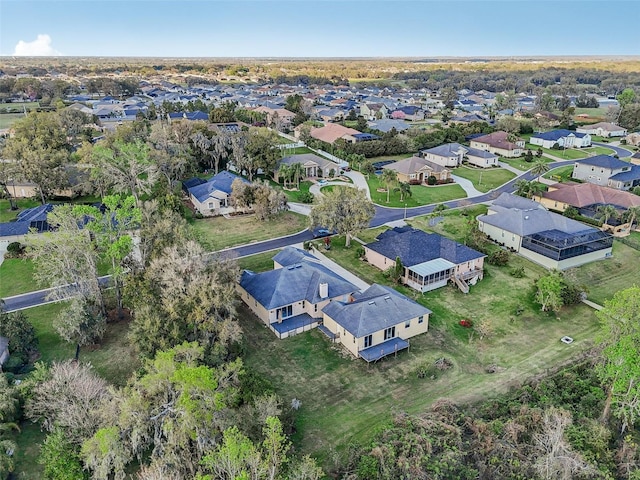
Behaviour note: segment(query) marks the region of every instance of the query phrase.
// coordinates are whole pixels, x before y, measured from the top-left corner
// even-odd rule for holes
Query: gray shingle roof
[[[626,181],[640,180],[640,166],[636,165],[632,165],[630,170],[625,172],[621,172],[614,175],[610,177],[611,180],[627,182]]]
[[[462,150],[463,154],[467,149],[467,148],[457,143],[449,143],[428,149],[422,150],[421,151],[422,154],[429,153],[436,155],[448,157],[453,156],[458,156]]]
[[[395,230],[387,231],[384,236],[378,236],[379,240],[366,245],[366,247],[392,260],[399,257],[406,268],[435,259],[442,258],[456,264],[467,262],[485,256],[484,254],[440,235],[436,233],[427,233],[421,230],[412,229],[407,231],[400,230],[393,234]]]
[[[490,152],[474,148],[468,147],[464,147],[467,151],[466,155],[471,156],[482,158],[498,158],[498,156]]]
[[[256,273],[245,270],[241,276],[240,285],[256,300],[268,310],[288,305],[304,300],[308,301],[313,304],[320,302],[319,287],[320,283],[328,283],[328,298],[334,298],[358,291],[358,287],[352,284],[324,266],[309,259],[303,259],[303,261],[285,266],[279,269],[261,273]]]
[[[360,294],[354,294],[355,301],[348,303],[334,301],[323,307],[322,311],[357,338],[365,336],[417,317],[430,314],[430,310],[426,308],[389,287],[375,284]]]
[[[230,195],[232,192],[232,184],[234,180],[239,179],[246,183],[250,183],[247,180],[227,171],[222,171],[212,177],[205,183],[193,187],[188,189],[189,193],[195,197],[200,202],[202,202],[208,198],[210,194],[216,191],[220,191]]]
[[[273,257],[273,261],[283,266],[286,266],[301,262],[305,260],[311,261],[318,262],[317,258],[311,254],[303,250],[290,246],[285,248],[279,252]]]
[[[576,164],[577,163],[595,166],[604,168],[615,169],[619,169],[631,165],[627,162],[623,161],[611,156],[605,155],[598,155],[596,156],[580,160],[576,160]]]
[[[545,140],[549,140],[556,141],[562,138],[570,136],[568,135],[573,135],[577,138],[582,138],[588,134],[584,133],[580,133],[564,129],[558,129],[547,132],[533,134],[531,138],[539,138]]]
[[[521,197],[517,195],[510,194],[505,192],[492,202],[492,205],[507,208],[530,209],[544,209],[544,207],[539,203],[532,200]]]

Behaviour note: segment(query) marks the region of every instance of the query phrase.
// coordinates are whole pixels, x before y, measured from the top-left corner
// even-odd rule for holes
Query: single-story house
[[[574,132],[566,129],[559,129],[546,132],[533,134],[530,139],[530,144],[549,149],[556,145],[563,148],[581,148],[591,146],[591,135],[587,133]]]
[[[375,284],[363,292],[354,293],[349,301],[336,300],[323,307],[323,323],[320,329],[331,338],[346,348],[354,357],[363,359],[368,362],[375,361],[409,347],[409,338],[427,332],[431,311],[389,287]]]
[[[273,257],[275,270],[259,273],[246,270],[242,273],[237,289],[243,302],[281,339],[317,327],[322,321],[322,309],[332,301],[348,302],[351,295],[360,289],[320,263],[316,257],[302,250],[292,247],[287,247]]]
[[[24,236],[32,230],[41,233],[49,231],[50,227],[47,221],[48,213],[52,211],[55,206],[51,204],[46,204],[24,210],[18,214],[16,220],[12,222],[0,223],[0,240],[12,242],[13,241],[20,241],[24,239]]]
[[[305,177],[317,178],[328,177],[331,170],[337,175],[340,170],[339,165],[323,157],[310,153],[305,154],[300,154],[284,157],[278,164],[278,169],[280,165],[289,165],[297,163],[302,164],[305,173]],[[278,173],[276,169],[276,178],[279,178]]]
[[[495,242],[516,252],[520,255],[547,268],[562,270],[609,257],[611,257],[613,238],[610,234],[558,214],[550,212],[539,203],[503,192],[493,203],[486,214],[477,217],[479,229]]]
[[[181,120],[185,119],[191,121],[209,121],[209,116],[206,112],[198,111],[192,112],[175,112],[168,115],[169,120]]]
[[[320,128],[315,128],[310,131],[310,136],[325,143],[332,144],[337,140],[341,138],[345,139],[354,135],[355,134],[361,134],[358,130],[351,128],[345,127],[339,124],[334,123],[330,123]]]
[[[628,190],[640,184],[640,166],[634,165],[630,163],[608,155],[599,155],[592,157],[575,161],[572,174],[572,178],[603,186],[607,186],[622,190]]]
[[[640,146],[640,132],[635,132],[628,134],[625,138],[626,141],[628,145],[639,146]]]
[[[233,211],[233,207],[230,204],[230,198],[232,191],[232,185],[235,179],[239,179],[245,183],[249,183],[247,180],[228,171],[221,171],[203,183],[197,184],[187,189],[191,201],[198,212],[205,216],[210,216],[219,215]],[[199,183],[194,181],[193,183]]]
[[[471,141],[470,146],[477,149],[484,150],[503,157],[512,158],[518,157],[523,154],[525,146],[525,141],[519,138],[514,142],[509,141],[509,133],[502,131],[498,131],[489,134],[474,138]]]
[[[269,124],[276,123],[282,128],[289,128],[296,114],[283,108],[272,108],[264,106],[261,106],[254,109],[254,111],[266,114],[267,121]]]
[[[410,128],[410,125],[403,120],[395,119],[382,119],[378,120],[369,122],[369,127],[372,129],[378,130],[384,133],[390,132],[393,128],[398,132],[402,132]]]
[[[426,183],[429,176],[433,176],[440,181],[446,181],[451,178],[451,174],[450,170],[425,158],[413,156],[409,158],[402,160],[383,166],[384,169],[388,169],[396,171],[399,181],[413,183]]]
[[[8,347],[9,345],[9,338],[0,336],[0,371],[2,371],[2,367],[6,362],[9,358],[9,356],[10,356]]]
[[[624,128],[615,124],[606,122],[600,122],[595,124],[589,125],[585,125],[577,128],[575,132],[582,133],[587,133],[591,135],[595,135],[603,137],[623,137],[627,134],[627,130]]]
[[[385,231],[378,236],[376,241],[369,243],[364,246],[366,260],[373,265],[382,270],[386,270],[395,265],[397,257],[401,261],[404,268],[402,282],[407,285],[421,292],[425,292],[444,286],[450,281],[454,282],[465,294],[470,290],[468,284],[474,285],[479,280],[483,278],[484,259],[486,255],[436,233],[429,233],[409,227],[396,228]]]

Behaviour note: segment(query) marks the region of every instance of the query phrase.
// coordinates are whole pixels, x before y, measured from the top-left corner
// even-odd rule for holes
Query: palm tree
[[[284,188],[287,188],[287,183],[291,175],[291,169],[292,165],[284,164],[280,164],[280,165],[278,169],[278,180],[282,182]]]
[[[530,182],[529,189],[529,198],[531,198],[546,190],[546,189],[545,185],[539,182]]]
[[[537,175],[538,175],[538,177],[537,181],[540,182],[540,177],[549,170],[548,164],[541,158],[534,163],[531,172]]]
[[[404,200],[406,194],[407,199],[408,198],[412,196],[412,193],[409,182],[399,182],[398,188],[397,186],[394,190],[394,192],[399,190],[400,196],[400,201]]]
[[[631,206],[626,210],[625,214],[629,223],[629,230],[633,229],[633,225],[634,221],[640,217],[640,206]]]
[[[293,181],[295,182],[298,189],[299,191],[300,185],[300,179],[304,177],[305,173],[305,169],[301,163],[295,163],[290,166],[290,174]]]
[[[398,184],[397,174],[394,170],[388,169],[384,169],[380,178],[380,182],[386,186],[387,196],[387,203],[389,203],[390,199],[389,197],[391,188],[392,187]]]
[[[516,188],[515,193],[516,195],[524,197],[529,198],[531,189],[530,181],[529,183],[527,180],[521,179],[516,181],[515,186]]]
[[[609,204],[605,205],[601,205],[597,207],[596,212],[598,216],[603,219],[603,226],[607,224],[609,219],[613,217],[614,218],[618,216],[618,210],[612,205]]]

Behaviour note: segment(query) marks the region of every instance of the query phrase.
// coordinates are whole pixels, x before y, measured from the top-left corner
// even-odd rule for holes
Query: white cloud
[[[38,34],[36,40],[29,42],[27,42],[20,40],[15,47],[13,55],[16,56],[56,56],[63,55],[51,46],[52,40],[48,34]]]

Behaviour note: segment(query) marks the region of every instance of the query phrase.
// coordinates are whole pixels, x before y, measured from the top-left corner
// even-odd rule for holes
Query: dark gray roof
[[[413,229],[406,231],[399,231],[387,230],[383,235],[379,236],[377,241],[367,244],[366,247],[392,260],[400,257],[403,265],[409,267],[435,259],[442,258],[456,264],[467,262],[485,256],[484,254],[436,233],[427,233],[421,230]]]
[[[422,154],[429,153],[441,156],[455,156],[459,155],[460,151],[465,152],[467,148],[457,143],[449,143],[428,149],[422,150],[421,151]]]
[[[0,237],[4,237],[18,235],[26,235],[28,232],[32,222],[24,221],[16,221],[12,222],[0,223]]]
[[[202,202],[208,198],[210,194],[216,191],[220,191],[230,195],[232,192],[232,184],[234,180],[239,179],[246,183],[250,183],[247,180],[232,173],[227,171],[222,171],[212,177],[205,183],[193,187],[188,189],[189,193],[195,197],[200,202]]]
[[[279,164],[286,164],[288,165],[297,163],[304,164],[308,162],[313,162],[317,164],[324,170],[327,168],[331,168],[338,169],[338,165],[336,163],[312,153],[307,153],[303,154],[298,154],[285,157],[281,160],[280,160]]]
[[[605,168],[614,169],[618,169],[623,168],[630,165],[629,163],[608,155],[598,155],[596,156],[575,161],[577,163],[595,166]]]
[[[391,288],[377,284],[373,285],[363,292],[354,294],[354,301],[349,303],[334,301],[324,307],[323,311],[339,325],[357,338],[368,335],[417,317],[430,314],[430,310],[403,295]]]
[[[510,194],[505,192],[492,202],[492,205],[507,208],[530,209],[534,209],[538,208],[543,209],[545,208],[539,203],[529,199],[516,195]]]
[[[623,182],[636,180],[640,179],[640,166],[636,165],[632,165],[630,170],[625,172],[621,172],[614,175],[609,178],[612,180],[619,181],[623,181]]]
[[[311,254],[303,250],[294,247],[288,246],[276,254],[273,258],[274,261],[283,266],[287,266],[307,260],[318,262],[318,260]]]
[[[328,298],[333,298],[358,291],[357,287],[322,265],[305,258],[302,262],[291,264],[282,268],[262,273],[256,273],[246,270],[242,273],[240,284],[250,295],[268,310],[288,305],[304,300],[308,301],[314,304],[320,302],[319,287],[321,283],[328,283]]]
[[[474,148],[468,147],[464,147],[467,151],[466,155],[469,155],[481,158],[497,158],[498,156],[490,152]]]
[[[556,141],[562,138],[570,136],[568,135],[573,135],[577,138],[582,138],[586,136],[586,133],[580,133],[564,129],[553,130],[548,132],[538,133],[533,134],[531,138],[539,138],[545,140],[549,140]]]

